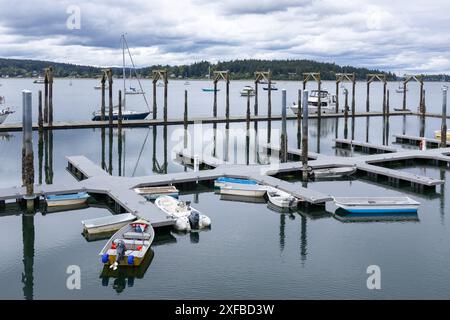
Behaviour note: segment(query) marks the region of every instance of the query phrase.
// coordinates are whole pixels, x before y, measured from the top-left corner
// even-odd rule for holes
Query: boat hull
[[[47,200],[47,205],[48,207],[67,206],[73,206],[85,204],[87,202],[87,198],[85,199],[77,199],[59,200]]]
[[[83,226],[84,228],[84,232],[91,235],[96,234],[109,233],[115,231],[117,231],[123,227],[127,224],[136,219],[135,215],[129,214],[122,214],[118,215],[99,218],[82,221]]]
[[[143,112],[143,113],[123,114],[122,117],[123,120],[142,120],[146,118],[150,113],[148,112]],[[92,119],[92,121],[101,121],[101,115],[99,115],[95,114]],[[117,121],[119,117],[118,114],[113,114],[113,118],[112,119],[113,121]],[[106,112],[104,119],[104,121],[109,121],[109,116]]]
[[[226,183],[220,190],[220,194],[223,195],[239,196],[246,197],[262,197],[266,194],[267,190],[261,186],[257,185],[254,185],[254,187],[251,185],[236,184]]]
[[[368,206],[360,206],[356,207],[352,206],[339,205],[337,206],[341,208],[348,212],[353,213],[379,214],[391,214],[400,213],[398,214],[407,213],[416,213],[418,209],[418,206],[398,207],[379,207],[375,208]]]
[[[0,124],[1,124],[5,121],[8,116],[8,114],[0,114]]]

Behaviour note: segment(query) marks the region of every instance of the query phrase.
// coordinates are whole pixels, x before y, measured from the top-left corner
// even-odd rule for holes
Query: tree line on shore
[[[304,72],[320,72],[322,80],[336,80],[336,73],[355,73],[357,80],[365,80],[368,73],[383,73],[387,75],[388,80],[401,80],[394,73],[381,71],[376,69],[371,69],[348,66],[340,66],[334,63],[328,63],[309,60],[269,60],[247,59],[245,60],[235,60],[218,62],[213,64],[207,61],[202,61],[186,65],[171,66],[169,65],[155,65],[136,69],[137,74],[143,78],[151,78],[153,70],[162,69],[167,69],[170,78],[187,79],[205,79],[212,75],[214,70],[229,70],[231,79],[254,79],[254,72],[271,70],[273,80],[302,80]],[[97,78],[101,76],[101,67],[79,65],[64,63],[34,60],[10,59],[0,58],[0,76],[5,77],[36,77],[43,74],[43,69],[50,66],[53,67],[55,77],[79,78]],[[446,75],[426,75],[424,80],[431,81],[441,81]],[[122,67],[113,67],[114,77],[122,77]],[[130,74],[130,70],[126,69],[126,74]]]

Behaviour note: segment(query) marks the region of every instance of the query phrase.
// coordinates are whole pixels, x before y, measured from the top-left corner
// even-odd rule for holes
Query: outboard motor
[[[191,213],[188,218],[190,223],[191,229],[199,229],[199,225],[200,217],[199,213],[196,211],[192,210]]]
[[[120,263],[120,261],[122,261],[125,255],[126,248],[125,247],[125,243],[121,240],[119,240],[117,244],[116,253],[116,261],[119,265]]]

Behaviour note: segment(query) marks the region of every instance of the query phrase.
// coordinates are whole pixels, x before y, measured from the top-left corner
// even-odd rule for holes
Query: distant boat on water
[[[0,96],[0,124],[2,124],[10,114],[12,114],[16,111],[12,111],[9,107],[3,108],[1,108],[2,106],[5,102],[5,98],[2,96]]]
[[[202,91],[207,92],[213,92],[216,90],[213,88],[202,88]],[[216,89],[217,92],[221,90],[220,89]]]
[[[39,76],[37,80],[36,78],[33,82],[33,83],[38,84],[44,84],[45,82],[45,78],[41,76]]]

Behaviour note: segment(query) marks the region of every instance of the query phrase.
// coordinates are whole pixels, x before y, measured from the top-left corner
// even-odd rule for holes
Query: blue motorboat
[[[80,192],[78,193],[71,194],[53,195],[46,195],[45,198],[48,207],[61,206],[68,206],[84,204],[87,200],[89,198],[89,194],[85,192]]]
[[[258,184],[257,181],[253,180],[245,179],[234,178],[226,177],[220,177],[214,181],[214,186],[215,188],[219,188],[223,187],[226,183],[242,184],[249,185],[254,185]]]

